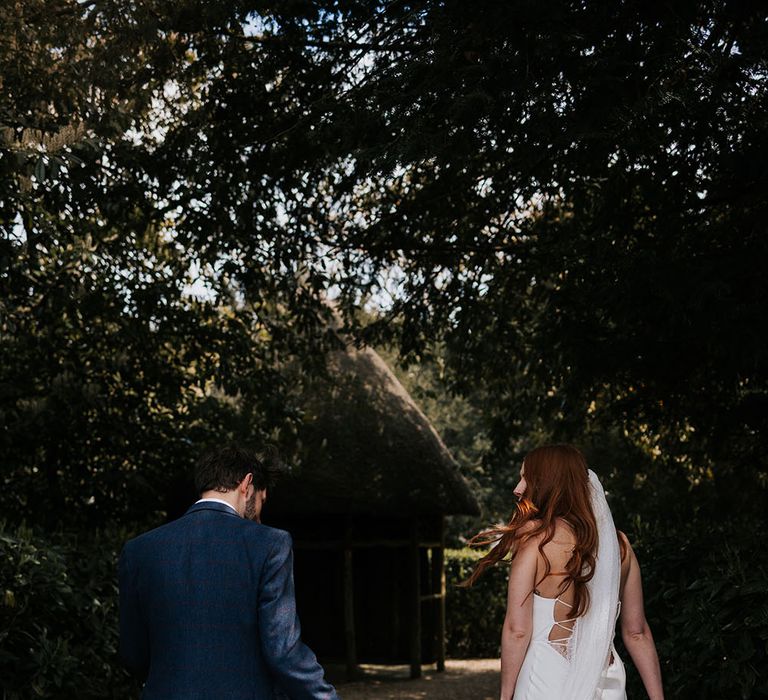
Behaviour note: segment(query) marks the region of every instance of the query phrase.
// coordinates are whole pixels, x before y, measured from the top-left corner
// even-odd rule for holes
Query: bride
[[[619,618],[623,640],[651,700],[663,699],[660,667],[653,639],[644,614],[640,569],[626,535],[616,530],[601,484],[579,450],[569,445],[548,445],[532,450],[525,458],[514,493],[520,500],[509,524],[481,532],[469,541],[470,546],[496,545],[480,561],[464,585],[471,586],[483,572],[509,554],[512,561],[508,586],[507,609],[501,636],[501,700],[626,700],[624,666],[613,645],[616,622]]]

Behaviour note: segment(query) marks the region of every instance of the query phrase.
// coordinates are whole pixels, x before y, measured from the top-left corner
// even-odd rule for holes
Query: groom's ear
[[[248,486],[252,483],[253,479],[253,473],[247,473],[239,485],[239,488],[244,494],[247,490]]]

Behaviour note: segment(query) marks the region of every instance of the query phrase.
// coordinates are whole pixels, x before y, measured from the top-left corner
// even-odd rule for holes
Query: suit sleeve
[[[136,573],[131,564],[127,544],[121,552],[118,568],[119,580],[119,653],[121,661],[129,671],[143,681],[147,678],[149,667],[149,639],[146,624],[140,610],[136,580]]]
[[[339,700],[335,690],[324,678],[324,672],[315,655],[300,639],[300,625],[296,610],[293,574],[293,560],[292,541],[289,533],[279,530],[277,539],[266,559],[262,575],[259,600],[258,623],[263,656],[274,675],[278,686],[293,700]]]

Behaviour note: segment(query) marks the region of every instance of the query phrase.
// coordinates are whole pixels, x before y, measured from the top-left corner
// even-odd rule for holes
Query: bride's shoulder
[[[540,539],[544,536],[544,532],[541,527],[542,523],[540,519],[531,519],[522,524],[517,531],[519,538],[526,541]]]
[[[623,531],[617,529],[618,541],[619,539],[620,556],[623,572],[626,572],[629,568],[633,559],[635,559],[635,554],[629,539]]]
[[[576,537],[573,526],[562,517],[558,517],[555,521],[555,530],[553,540],[562,541],[571,540],[575,541]]]
[[[518,530],[521,534],[528,534],[535,531],[541,527],[541,520],[532,518],[521,524]]]
[[[621,558],[624,559],[632,550],[631,544],[627,535],[622,531],[617,529],[617,533],[621,550]]]
[[[515,535],[516,543],[515,545],[518,555],[529,552],[537,552],[541,542],[545,536],[545,532],[541,527],[541,521],[531,519],[520,525]]]

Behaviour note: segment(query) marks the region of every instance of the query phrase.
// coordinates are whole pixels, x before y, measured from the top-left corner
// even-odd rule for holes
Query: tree
[[[304,372],[322,371],[323,353],[335,344],[326,297],[330,293],[359,342],[396,342],[403,360],[428,364],[437,353],[450,391],[482,400],[483,426],[495,451],[489,464],[511,466],[529,442],[547,439],[579,440],[617,469],[611,478],[642,542],[681,543],[692,556],[670,561],[676,580],[658,579],[671,591],[686,592],[694,561],[724,575],[744,570],[741,554],[701,554],[724,540],[755,549],[766,528],[766,348],[762,341],[766,296],[766,11],[754,3],[524,0],[512,3],[301,1],[291,3],[22,0],[0,9],[4,33],[0,43],[0,447],[3,457],[4,513],[46,521],[160,518],[162,494],[203,444],[220,436],[274,435],[287,445],[302,414],[296,400]],[[743,618],[738,664],[742,695],[760,686],[746,671],[762,627]],[[373,323],[357,311],[368,302],[383,312]],[[507,483],[512,475],[500,467],[487,482]],[[726,675],[712,693],[733,690]]]
[[[300,414],[292,393],[301,383],[302,369],[322,368],[322,351],[335,340],[328,328],[329,313],[295,263],[286,270],[279,249],[245,262],[185,245],[178,220],[189,221],[202,212],[200,202],[180,211],[171,191],[159,192],[148,168],[165,120],[174,121],[177,113],[164,111],[159,101],[181,70],[192,63],[183,40],[162,15],[163,5],[26,2],[1,9],[6,38],[0,49],[4,98],[0,107],[0,227],[0,407],[5,518],[78,528],[108,522],[157,522],[197,453],[207,444],[235,437],[242,440],[271,436],[289,442]],[[173,22],[189,22],[189,12],[167,4]],[[185,184],[167,172],[159,181],[171,188]],[[213,235],[224,226],[209,217],[205,235]],[[185,90],[194,90],[194,79],[175,82]]]
[[[55,299],[74,298],[83,264],[72,277],[59,273],[67,246],[108,251],[112,275],[131,270],[116,287],[111,311],[148,323],[147,307],[164,304],[197,318],[181,280],[198,276],[214,306],[259,313],[273,353],[309,356],[327,340],[324,292],[337,284],[347,319],[364,340],[397,335],[404,357],[420,355],[436,337],[445,339],[447,371],[458,390],[481,382],[493,396],[494,438],[500,450],[525,429],[521,416],[539,416],[556,436],[571,437],[595,426],[625,432],[650,454],[662,453],[698,484],[702,475],[744,473],[745,483],[760,486],[765,442],[765,350],[758,333],[764,319],[764,191],[765,23],[758,9],[737,4],[683,3],[672,8],[629,2],[605,5],[561,2],[476,5],[468,18],[464,4],[299,3],[291,6],[152,2],[141,6],[62,3],[46,7],[69,21],[43,24],[41,4],[28,1],[11,19],[5,75],[3,227],[6,290],[18,295],[8,314],[25,308],[24,295],[56,287],[28,276],[71,280]],[[396,294],[382,322],[359,327],[352,312],[363,298],[381,298],[390,284]],[[176,323],[167,316],[151,322],[158,329]],[[19,45],[29,47],[30,59],[19,61]]]
[[[596,422],[626,430],[642,446],[685,462],[694,483],[711,468],[725,477],[742,472],[747,484],[760,484],[765,447],[765,353],[758,335],[764,316],[766,247],[763,233],[766,136],[759,116],[766,104],[765,25],[759,12],[739,6],[692,3],[668,8],[632,3],[600,4],[555,3],[476,6],[470,21],[458,3],[426,8],[422,27],[410,38],[422,49],[388,65],[381,58],[350,100],[361,127],[353,180],[366,183],[363,223],[345,225],[338,243],[365,251],[380,274],[396,262],[405,282],[387,317],[398,320],[404,352],[419,352],[437,331],[446,334],[448,363],[459,386],[482,382],[492,389],[502,438],[518,433],[523,415],[539,414],[562,438],[577,435]],[[351,277],[350,289],[378,282],[368,269]],[[356,187],[345,180],[337,190],[352,192]]]

